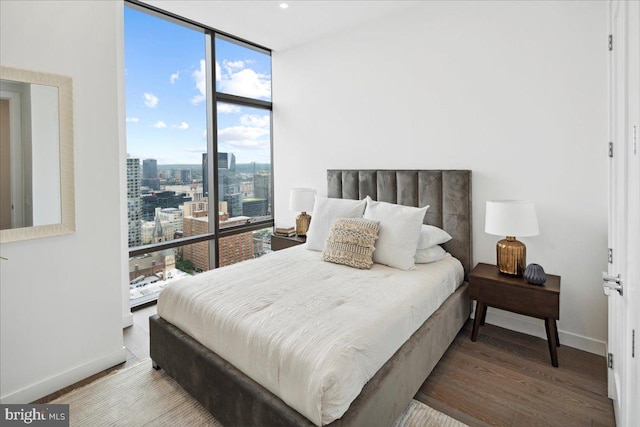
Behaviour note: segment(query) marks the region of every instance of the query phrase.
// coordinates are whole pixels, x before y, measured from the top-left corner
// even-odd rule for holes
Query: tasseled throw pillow
[[[358,218],[338,218],[333,223],[322,254],[322,260],[330,262],[345,265],[361,269],[370,269],[373,264],[372,256],[375,249],[375,242],[378,236],[379,226],[379,221],[370,220]]]

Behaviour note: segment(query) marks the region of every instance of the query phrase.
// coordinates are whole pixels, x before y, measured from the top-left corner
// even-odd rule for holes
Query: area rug
[[[129,427],[146,426],[200,426],[223,427],[216,419],[172,379],[162,371],[157,371],[152,368],[150,359],[146,359],[135,365],[110,374],[81,388],[74,390],[50,403],[70,404],[70,425],[98,427],[105,426],[125,426]],[[420,402],[413,400],[398,419],[393,427],[464,427],[465,425],[442,413]]]

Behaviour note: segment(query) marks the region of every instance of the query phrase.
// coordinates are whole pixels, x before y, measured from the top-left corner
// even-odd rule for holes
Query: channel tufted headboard
[[[328,197],[363,200],[367,195],[375,200],[417,207],[429,206],[424,223],[440,227],[449,233],[453,238],[450,242],[443,244],[444,248],[461,262],[465,270],[465,281],[472,267],[472,239],[471,170],[327,170]]]

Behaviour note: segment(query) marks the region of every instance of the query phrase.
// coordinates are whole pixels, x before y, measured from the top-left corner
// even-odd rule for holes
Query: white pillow
[[[429,248],[418,249],[416,252],[416,263],[424,264],[433,262],[438,261],[444,258],[447,253],[441,246],[437,245]]]
[[[373,254],[373,262],[386,265],[403,270],[409,270],[415,268],[415,256],[421,229],[428,206],[421,208],[411,207],[383,202],[374,201],[367,195],[367,203],[363,218],[380,222],[379,236],[375,245],[376,249]]]
[[[431,248],[431,247],[445,243],[452,239],[452,236],[445,231],[435,226],[429,225],[422,225],[419,241],[417,246],[418,250],[423,249]]]
[[[315,200],[314,208],[309,228],[307,232],[307,249],[319,251],[323,250],[331,229],[332,225],[337,218],[362,218],[366,204],[366,200],[360,200],[340,199],[321,197],[316,195]]]

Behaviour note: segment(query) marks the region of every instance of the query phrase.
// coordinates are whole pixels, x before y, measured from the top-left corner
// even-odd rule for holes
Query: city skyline
[[[214,105],[216,116],[211,117],[211,84],[216,85],[214,92],[271,102],[271,58],[269,54],[224,37],[214,37],[215,59],[208,56],[207,35],[201,30],[150,14],[135,6],[125,6],[125,67],[128,222],[129,248],[210,233],[209,216],[209,178],[207,156],[211,154],[207,126],[217,125],[218,169],[215,173],[215,189],[219,202],[215,210],[220,229],[271,217],[271,109],[219,102]],[[129,263],[131,300],[143,299],[160,291],[168,282],[180,277],[209,269],[211,242],[205,241],[131,257]],[[270,227],[260,230],[243,232],[220,238],[217,254],[221,266],[260,256],[269,249]]]

